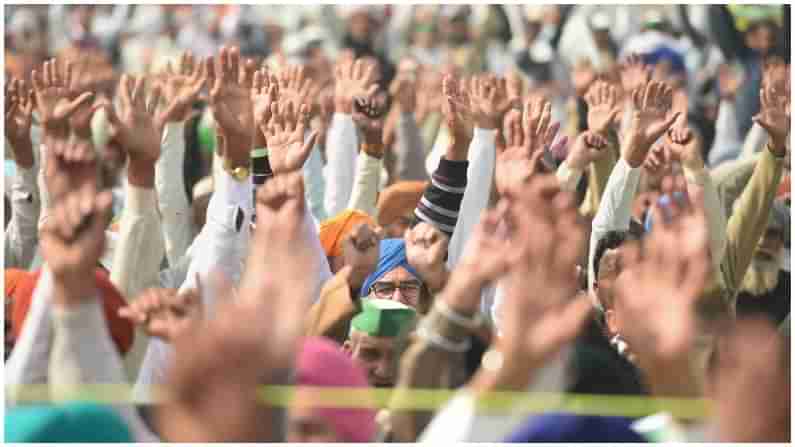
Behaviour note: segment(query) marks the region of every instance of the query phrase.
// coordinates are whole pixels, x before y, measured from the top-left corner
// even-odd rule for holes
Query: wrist
[[[786,154],[786,142],[787,142],[786,138],[782,139],[773,139],[772,136],[767,145],[768,150],[777,157],[784,157]]]
[[[131,185],[142,188],[154,188],[155,180],[155,163],[145,160],[137,160],[130,157],[127,174],[128,178],[128,181]]]
[[[449,279],[450,273],[442,262],[442,264],[434,267],[423,274],[423,278],[430,292],[437,293],[443,289]]]
[[[336,97],[335,100],[335,110],[337,113],[341,113],[349,115],[352,115],[353,111],[353,101],[346,98]]]
[[[374,143],[376,142],[370,142],[364,141],[360,146],[361,151],[372,157],[380,159],[383,157],[384,145],[380,142]]]
[[[449,145],[446,152],[445,159],[452,161],[466,161],[468,158],[468,153],[469,141],[464,142],[457,139],[453,139],[453,141]]]
[[[33,152],[32,144],[29,139],[27,142],[19,141],[11,142],[14,156],[14,160],[17,165],[22,168],[29,169],[33,167],[35,162]]]
[[[96,287],[93,281],[93,272],[87,272],[82,274],[68,273],[57,274],[53,271],[53,284],[54,300],[55,304],[63,306],[73,306],[79,304],[85,299],[92,297],[96,291]],[[91,277],[92,281],[86,281],[86,277]]]

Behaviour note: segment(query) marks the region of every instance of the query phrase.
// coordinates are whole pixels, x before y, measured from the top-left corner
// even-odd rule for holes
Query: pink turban
[[[347,354],[342,351],[341,346],[327,338],[319,337],[304,338],[304,343],[297,362],[297,381],[299,386],[330,387],[369,387],[365,373]],[[341,442],[373,442],[376,434],[375,410],[370,408],[338,408],[323,407],[315,409],[336,432]]]

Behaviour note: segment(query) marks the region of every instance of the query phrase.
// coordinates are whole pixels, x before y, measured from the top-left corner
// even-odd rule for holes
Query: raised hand
[[[502,337],[497,340],[496,349],[503,354],[503,366],[496,374],[496,389],[525,389],[532,377],[532,372],[541,366],[577,335],[592,306],[586,298],[576,297],[577,282],[575,266],[585,244],[585,233],[578,222],[577,213],[572,194],[559,192],[557,180],[552,174],[535,177],[510,197],[511,204],[505,218],[511,248],[503,255],[510,256],[509,273],[505,280],[506,292],[504,306],[501,310]]]
[[[622,109],[619,103],[619,98],[617,88],[604,81],[600,80],[591,84],[584,98],[588,106],[587,123],[588,121],[588,129],[605,137],[608,135],[608,131],[617,124],[617,120]]]
[[[199,290],[191,290],[181,293],[174,289],[151,288],[144,291],[127,306],[118,311],[119,317],[126,318],[142,328],[149,337],[157,337],[170,342],[188,329],[192,325],[201,321],[203,310],[201,299],[201,287],[199,283]]]
[[[635,90],[644,88],[651,78],[651,71],[649,67],[644,64],[641,57],[637,53],[629,56],[625,62],[620,66],[620,74],[621,84],[625,94],[631,95]]]
[[[163,94],[164,106],[158,110],[157,121],[161,129],[167,122],[182,122],[189,118],[193,105],[197,100],[201,91],[205,84],[207,76],[206,71],[207,65],[196,60],[191,52],[183,52],[175,69],[169,62],[160,77],[158,83]]]
[[[270,74],[266,68],[263,67],[253,73],[251,93],[251,100],[253,107],[253,114],[255,123],[268,123],[272,115],[272,109],[278,99],[279,93],[278,81],[276,77]],[[267,147],[267,139],[265,134],[260,126],[255,126],[252,148],[263,148]]]
[[[466,160],[469,146],[472,137],[474,120],[472,111],[470,109],[470,100],[468,94],[460,88],[460,82],[455,76],[448,74],[443,80],[443,91],[444,99],[442,105],[442,113],[444,117],[444,121],[450,133],[452,141],[446,155],[446,159],[459,161]]]
[[[224,143],[221,155],[229,160],[232,166],[248,166],[252,141],[254,136],[254,118],[250,91],[251,85],[247,80],[248,72],[245,67],[241,67],[239,49],[235,47],[230,48],[222,47],[217,58],[209,58],[206,63],[208,72],[213,71],[213,82],[210,92],[210,106],[215,120],[218,125],[218,131],[222,136]]]
[[[760,101],[761,105],[760,112],[753,118],[754,122],[763,127],[769,135],[771,140],[770,149],[779,157],[784,156],[786,152],[786,145],[791,123],[790,112],[790,83],[789,66],[785,66],[781,60],[775,60],[766,64],[762,88],[760,92]],[[785,75],[781,76],[782,71]]]
[[[31,168],[35,161],[30,133],[34,103],[33,92],[27,88],[23,80],[12,79],[6,83],[6,109],[5,122],[6,136],[11,144],[15,162],[22,168]]]
[[[604,157],[607,152],[607,140],[600,135],[591,131],[587,131],[582,133],[576,138],[566,159],[568,164],[571,169],[583,170],[587,168],[591,163]]]
[[[674,217],[670,223],[664,221],[644,240],[642,251],[636,244],[623,248],[621,262],[626,268],[618,278],[615,288],[617,301],[620,305],[621,313],[617,331],[625,338],[634,359],[648,377],[653,391],[658,394],[678,394],[691,392],[690,385],[679,375],[686,372],[696,328],[695,304],[707,281],[710,268],[708,256],[708,230],[703,213],[697,209]],[[652,315],[649,311],[651,305],[655,310]],[[665,296],[666,300],[660,301],[659,296]],[[682,384],[686,384],[685,389],[679,389]]]
[[[408,261],[419,273],[431,292],[435,292],[441,290],[447,282],[448,272],[445,263],[449,242],[449,238],[433,226],[423,222],[408,230],[404,237],[406,246],[406,254]]]
[[[367,223],[361,223],[349,234],[343,242],[343,249],[344,265],[351,268],[351,272],[349,277],[350,285],[353,289],[358,290],[362,285],[366,279],[375,269],[378,263],[379,257],[379,247],[380,239],[377,233]]]
[[[144,79],[123,75],[119,85],[119,109],[115,112],[112,108],[108,114],[112,127],[112,139],[117,141],[130,158],[131,162],[138,162],[152,164],[156,163],[160,155],[160,130],[156,123],[155,116],[155,110],[160,98],[160,91],[158,86],[153,87],[147,99]]]
[[[259,123],[260,128],[265,135],[268,143],[270,165],[275,175],[300,170],[309,156],[317,138],[317,132],[313,130],[305,140],[305,133],[309,124],[309,109],[306,104],[302,105],[299,110],[294,110],[292,102],[280,102],[272,105],[271,118],[268,123]]]
[[[417,101],[418,93],[417,88],[418,84],[417,80],[408,76],[398,76],[392,83],[389,90],[391,96],[395,98],[399,106],[402,113],[413,113],[417,107]]]
[[[503,104],[504,98],[497,98],[500,94],[497,77],[493,75],[484,75],[480,76],[475,76],[470,79],[468,93],[470,100],[470,108],[473,120],[476,126],[482,129],[494,130],[498,127],[502,118],[502,113],[511,107]],[[504,97],[508,94],[503,89]]]
[[[354,98],[368,97],[372,96],[377,90],[375,65],[362,59],[353,59],[352,55],[345,55],[340,59],[335,68],[335,108],[338,113],[349,114],[353,114]]]
[[[588,59],[581,59],[574,67],[572,71],[572,79],[575,89],[576,94],[579,96],[585,95],[589,88],[596,78],[596,74],[593,67]]]
[[[504,150],[497,155],[495,178],[497,189],[500,194],[506,194],[509,189],[517,187],[525,182],[540,169],[539,164],[546,148],[552,144],[559,128],[559,123],[551,124],[551,104],[543,98],[527,99],[524,105],[523,112],[512,110],[506,115],[503,132],[506,144]]]
[[[97,194],[95,185],[87,185],[79,189],[70,191],[59,200],[51,210],[49,219],[43,224],[40,233],[42,256],[53,274],[56,286],[56,300],[64,304],[74,304],[88,298],[93,298],[93,282],[85,279],[93,277],[94,270],[103,251],[105,242],[104,230],[107,225],[112,201],[111,193],[107,191]]]
[[[667,114],[671,107],[673,99],[673,90],[665,84],[653,80],[643,88],[634,90],[632,94],[633,106],[631,123],[622,145],[622,154],[627,163],[632,167],[638,167],[642,165],[652,144],[658,140],[674,123],[682,113]]]
[[[385,95],[374,95],[373,97],[365,98],[356,98],[354,108],[353,119],[363,140],[361,145],[363,150],[370,155],[377,158],[383,158],[383,143],[384,125],[386,117],[387,109],[386,99]]]
[[[68,119],[78,108],[93,97],[93,92],[82,93],[76,99],[70,99],[70,86],[72,82],[72,69],[70,64],[64,69],[54,58],[44,63],[40,71],[36,70],[32,71],[32,80],[35,96],[36,109],[38,113],[38,118],[45,133],[50,133],[58,136],[69,135]]]
[[[280,101],[290,101],[296,110],[303,104],[315,104],[319,91],[319,86],[307,75],[305,66],[286,66],[277,77],[279,88]]]

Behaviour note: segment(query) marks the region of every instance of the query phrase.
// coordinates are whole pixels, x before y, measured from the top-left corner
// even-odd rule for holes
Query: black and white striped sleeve
[[[430,224],[451,237],[454,231],[457,222],[461,204],[467,184],[467,177],[468,161],[450,161],[442,158],[437,169],[431,177],[431,181],[425,190],[421,199],[415,210],[415,225],[421,221]]]

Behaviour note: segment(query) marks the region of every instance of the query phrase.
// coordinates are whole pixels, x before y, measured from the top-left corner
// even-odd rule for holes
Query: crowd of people
[[[790,119],[789,6],[403,5],[22,5],[5,7],[5,437],[11,442],[319,442],[790,441]],[[610,412],[561,410],[569,398],[595,394]],[[525,412],[521,396],[559,392],[558,406]],[[650,404],[644,414],[623,409],[616,396],[636,396]],[[659,398],[679,398],[692,413],[652,405]],[[102,400],[87,397],[94,385],[113,385]],[[432,408],[421,404],[423,393],[448,397]],[[276,403],[282,386],[294,392]],[[705,399],[710,411],[695,415]]]

